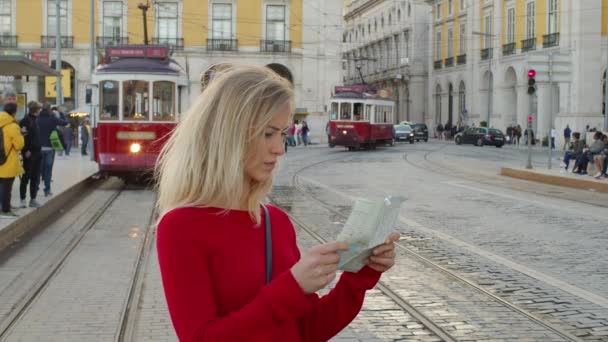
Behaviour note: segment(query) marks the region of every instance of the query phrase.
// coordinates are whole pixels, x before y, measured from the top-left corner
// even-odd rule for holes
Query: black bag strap
[[[272,274],[272,243],[271,228],[271,224],[269,212],[265,205],[261,205],[264,211],[265,219],[265,250],[266,272],[266,285],[270,282]]]

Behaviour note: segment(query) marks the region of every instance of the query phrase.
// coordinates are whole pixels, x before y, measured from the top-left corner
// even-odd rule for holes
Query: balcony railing
[[[55,48],[56,46],[56,36],[41,36],[41,47],[44,48]],[[62,48],[73,48],[73,36],[61,36],[60,39],[60,43]]]
[[[438,61],[434,61],[434,69],[441,69],[442,67],[442,60],[436,60]]]
[[[522,40],[522,52],[528,52],[526,51],[536,50],[536,37],[533,37],[528,39]]]
[[[178,38],[158,37],[153,37],[152,40],[152,44],[167,45],[176,50],[182,50],[184,47],[184,42],[183,38]]]
[[[481,59],[484,60],[488,59],[493,57],[493,49],[491,48],[486,48],[481,50]]]
[[[212,51],[237,51],[238,49],[238,40],[234,39],[207,39],[207,50]]]
[[[506,44],[503,45],[503,56],[506,56],[515,54],[516,43],[514,42]]]
[[[5,48],[16,48],[17,46],[17,36],[5,35],[0,35],[0,47]]]
[[[124,45],[128,44],[128,37],[121,37],[101,36],[97,36],[96,38],[96,42],[97,48],[104,48],[110,46]]]
[[[554,47],[559,45],[559,33],[550,33],[552,34],[544,35],[543,38],[543,48],[545,48]]]
[[[261,40],[260,43],[260,51],[263,52],[291,52],[291,41],[287,40]]]
[[[464,54],[462,55],[457,56],[457,64],[460,65],[466,64],[466,56],[468,55]]]
[[[450,58],[446,58],[444,62],[446,68],[447,67],[452,67],[454,64],[454,57],[448,57]]]

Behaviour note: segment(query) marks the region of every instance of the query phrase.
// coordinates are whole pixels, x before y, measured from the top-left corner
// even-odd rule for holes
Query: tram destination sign
[[[109,58],[167,58],[169,55],[169,48],[165,46],[121,46],[119,47],[110,47],[106,48],[106,57]]]

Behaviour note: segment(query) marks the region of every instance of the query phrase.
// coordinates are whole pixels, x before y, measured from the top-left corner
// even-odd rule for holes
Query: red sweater
[[[222,211],[216,208],[178,208],[164,215],[158,227],[157,246],[162,279],[171,318],[180,341],[326,341],[338,333],[352,321],[360,310],[367,289],[373,289],[381,274],[367,266],[357,273],[344,272],[333,290],[321,298],[315,294],[305,295],[289,270],[300,258],[293,227],[287,215],[275,207],[269,206],[272,225],[273,271],[271,283],[265,285],[265,236],[264,222],[259,226],[255,227],[247,211],[231,210],[225,215],[218,214]]]

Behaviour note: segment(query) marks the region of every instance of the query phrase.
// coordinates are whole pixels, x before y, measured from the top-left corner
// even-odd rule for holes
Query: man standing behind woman
[[[6,158],[0,166],[0,188],[1,210],[0,217],[5,218],[16,218],[18,215],[11,211],[11,201],[12,187],[15,177],[23,174],[23,169],[18,154],[24,145],[24,140],[19,127],[14,117],[17,110],[17,105],[11,98],[7,92],[3,109],[0,113],[0,128],[3,134],[3,147]],[[16,98],[13,95],[12,99]]]
[[[40,138],[40,131],[38,125],[38,120],[42,107],[37,101],[31,101],[28,105],[28,114],[20,121],[21,131],[25,139],[25,145],[22,151],[23,165],[25,172],[21,178],[20,187],[20,197],[21,201],[20,208],[26,208],[27,204],[26,199],[28,182],[30,187],[30,198],[29,207],[37,208],[41,206],[36,200],[37,193],[39,188],[40,181],[41,161],[42,160]]]
[[[38,126],[40,130],[41,158],[41,175],[44,182],[44,192],[45,196],[52,196],[51,188],[52,170],[55,157],[55,151],[51,144],[50,137],[53,131],[57,131],[57,126],[66,126],[68,122],[53,114],[49,104],[45,103],[42,107],[38,120]]]

